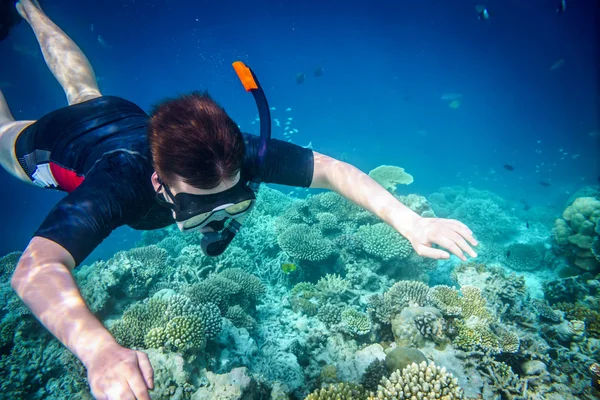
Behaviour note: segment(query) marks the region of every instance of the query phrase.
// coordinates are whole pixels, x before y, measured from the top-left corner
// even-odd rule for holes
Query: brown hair
[[[176,176],[180,176],[187,184],[203,189],[211,189],[217,187],[222,181],[234,179],[242,165],[245,148],[243,137],[237,125],[215,101],[206,93],[195,92],[173,99],[168,99],[156,106],[152,112],[148,130],[148,136],[154,167],[159,177],[167,184],[172,184]]]

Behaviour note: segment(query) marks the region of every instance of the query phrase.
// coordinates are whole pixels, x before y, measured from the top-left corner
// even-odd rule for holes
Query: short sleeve
[[[145,176],[142,166],[136,166],[136,157],[126,153],[116,153],[102,159],[86,176],[82,184],[74,191],[62,199],[50,212],[34,235],[51,240],[65,248],[71,255],[78,266],[115,228],[136,220],[147,207],[144,200],[147,189],[143,184],[150,178]]]
[[[262,181],[266,183],[272,183],[300,187],[309,187],[312,182],[314,167],[314,155],[312,149],[306,148],[287,142],[275,139],[270,140],[265,161],[265,170],[262,177]],[[259,136],[244,134],[246,146],[246,155],[244,165],[244,170],[248,175],[250,179],[258,174],[257,163],[256,164],[259,141]]]

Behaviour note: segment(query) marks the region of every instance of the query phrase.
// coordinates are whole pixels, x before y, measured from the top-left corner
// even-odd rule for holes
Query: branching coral
[[[394,229],[385,223],[379,223],[374,225],[364,225],[359,228],[356,235],[362,244],[364,250],[367,254],[380,259],[384,261],[388,261],[394,259],[405,259],[413,252],[411,244]]]
[[[383,378],[377,392],[375,399],[380,400],[425,399],[437,399],[437,398],[449,400],[463,398],[463,391],[458,385],[457,379],[450,373],[446,372],[446,369],[437,367],[434,363],[427,364],[425,361],[418,365],[414,363],[401,371],[397,370],[388,378]]]
[[[306,397],[305,400],[366,400],[366,395],[362,386],[349,383],[341,383],[330,385],[324,388],[318,389]]]
[[[282,231],[277,238],[279,246],[291,257],[298,260],[315,261],[323,261],[333,254],[333,249],[329,240],[323,237],[319,229],[303,224],[295,224]]]
[[[353,308],[349,307],[342,312],[341,317],[341,321],[347,332],[353,335],[364,335],[370,332],[372,326],[371,321],[368,315],[364,313],[358,311]]]

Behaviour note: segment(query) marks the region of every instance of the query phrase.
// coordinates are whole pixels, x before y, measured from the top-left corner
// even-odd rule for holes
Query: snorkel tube
[[[257,158],[258,175],[249,182],[249,186],[257,195],[264,171],[264,164],[271,135],[271,119],[269,105],[263,90],[252,70],[240,61],[233,62],[233,67],[245,89],[253,94],[259,112],[260,128],[260,137]],[[230,219],[225,225],[224,229],[217,232],[210,232],[204,233],[200,243],[203,251],[207,256],[218,256],[223,253],[234,238],[241,227],[240,223],[234,219]]]
[[[264,92],[252,70],[240,61],[233,62],[233,67],[246,91],[252,92],[258,109],[260,124],[260,138],[257,163],[259,172],[258,176],[254,178],[252,182],[257,187],[252,187],[253,190],[258,190],[258,186],[261,182],[264,170],[264,163],[271,136],[271,122],[270,109]]]

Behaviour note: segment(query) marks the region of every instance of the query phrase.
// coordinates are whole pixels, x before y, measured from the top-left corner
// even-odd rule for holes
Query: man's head
[[[229,218],[241,219],[254,203],[254,194],[245,182],[240,182],[241,169],[245,150],[244,139],[238,127],[218,104],[213,101],[207,94],[193,93],[173,100],[168,100],[156,107],[151,116],[148,135],[155,171],[152,177],[152,182],[162,204],[171,208],[181,230],[186,231],[201,228],[205,231],[223,229],[223,223]]]
[[[222,191],[237,183],[244,156],[244,140],[239,128],[220,106],[205,93],[196,92],[174,99],[169,99],[158,105],[151,114],[148,135],[155,171],[153,183],[156,190],[161,186],[157,178],[170,187],[174,193],[185,192],[196,194],[208,194]]]

